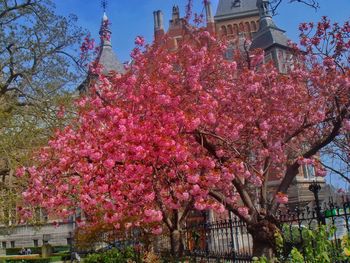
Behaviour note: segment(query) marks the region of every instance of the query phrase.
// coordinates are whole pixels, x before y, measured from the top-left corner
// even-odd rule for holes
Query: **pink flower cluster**
[[[93,72],[99,75],[98,82],[92,87],[90,95],[77,100],[78,115],[72,124],[56,132],[51,141],[37,155],[37,167],[18,169],[18,176],[28,177],[28,189],[22,194],[29,205],[43,205],[50,213],[68,216],[78,207],[84,211],[90,222],[104,221],[118,227],[124,226],[126,221],[133,225],[142,225],[149,228],[151,232],[160,233],[162,223],[168,224],[181,213],[194,208],[200,210],[214,209],[221,212],[227,204],[232,205],[240,216],[248,219],[256,210],[252,206],[256,193],[269,178],[279,177],[283,180],[289,165],[317,165],[308,149],[333,134],[332,130],[339,119],[345,130],[349,129],[348,120],[338,114],[337,108],[342,109],[349,106],[350,71],[341,71],[326,62],[314,60],[308,53],[301,53],[288,74],[280,74],[272,64],[261,64],[264,54],[256,53],[251,58],[253,67],[240,57],[235,61],[227,61],[223,55],[227,47],[225,41],[218,41],[207,32],[200,29],[184,40],[177,50],[170,52],[165,45],[156,45],[140,50],[145,41],[139,36],[135,42],[138,46],[133,52],[134,62],[125,75],[103,76],[99,67],[93,67]],[[289,201],[285,193],[276,193],[276,201],[283,204]],[[314,46],[318,44],[308,40],[304,44]],[[302,25],[303,31],[312,25]],[[328,28],[324,23],[320,32]]]

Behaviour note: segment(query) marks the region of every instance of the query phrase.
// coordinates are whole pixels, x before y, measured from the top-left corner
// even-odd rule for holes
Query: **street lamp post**
[[[319,197],[319,193],[321,189],[320,183],[319,185],[315,180],[314,182],[309,185],[309,189],[314,195],[316,206],[315,208],[318,222],[320,224],[325,224],[325,219],[321,212],[321,209]]]

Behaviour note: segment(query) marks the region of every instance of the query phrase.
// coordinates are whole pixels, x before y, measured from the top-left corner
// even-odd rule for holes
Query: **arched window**
[[[244,30],[246,34],[247,39],[248,38],[251,38],[251,30],[250,23],[249,22],[245,22]]]
[[[234,24],[233,27],[234,34],[237,35],[239,34],[239,29],[237,24]]]
[[[227,35],[227,31],[226,26],[223,25],[221,28],[222,35],[225,36]]]
[[[256,32],[257,31],[257,27],[255,21],[252,21],[251,24],[251,28],[253,32]]]
[[[228,25],[228,35],[233,35],[233,30],[232,25]]]
[[[240,23],[239,26],[239,33],[243,33],[244,31],[244,27],[243,23]]]

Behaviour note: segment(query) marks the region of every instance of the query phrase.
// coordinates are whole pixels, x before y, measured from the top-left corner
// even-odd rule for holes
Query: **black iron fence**
[[[205,216],[197,214],[198,218],[195,221],[189,222],[184,230],[184,249],[186,257],[191,259],[190,262],[204,263],[252,262],[253,256],[253,241],[252,237],[248,232],[246,224],[233,214],[229,214],[225,220],[215,221],[208,221]],[[332,235],[326,238],[334,245],[333,257],[337,258],[338,254],[342,253],[341,243],[342,237],[350,235],[350,199],[345,197],[335,200],[331,199],[326,202],[321,203],[317,196],[320,189],[316,184],[312,184],[309,189],[315,193],[315,200],[310,204],[299,207],[289,208],[286,206],[281,207],[276,217],[284,239],[283,253],[286,257],[294,247],[298,248],[301,253],[305,255],[304,246],[305,248],[304,231],[316,229],[321,225],[334,226],[336,229]],[[146,242],[142,238],[143,234],[141,233],[134,233],[126,237],[127,242],[131,241],[148,251],[146,244],[153,248],[156,253],[166,257],[169,253],[170,248],[170,244],[168,236],[159,236]],[[350,261],[340,261],[336,260],[330,262],[350,262]]]
[[[236,217],[215,222],[202,223],[189,226],[186,229],[185,254],[193,258],[197,258],[201,262],[205,261],[206,262],[221,262],[250,262],[252,257],[252,239],[247,230],[245,223],[241,221]]]
[[[241,221],[236,217],[231,216],[229,219],[215,222],[208,222],[187,226],[186,231],[186,236],[185,249],[186,255],[196,260],[196,262],[251,262],[253,257],[253,241],[251,236],[248,232],[245,223]],[[289,209],[285,207],[280,210],[277,216],[281,224],[280,225],[285,242],[284,245],[284,253],[288,254],[294,246],[302,253],[304,253],[303,249],[304,239],[304,231],[308,229],[315,229],[320,225],[334,226],[336,230],[329,238],[334,245],[334,254],[342,253],[341,244],[341,239],[350,233],[350,200],[343,198],[343,201],[336,201],[330,200],[322,206],[318,203],[301,208]]]

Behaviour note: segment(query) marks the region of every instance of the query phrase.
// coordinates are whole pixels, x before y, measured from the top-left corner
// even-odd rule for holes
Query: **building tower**
[[[101,42],[100,43],[100,48],[99,53],[96,59],[96,62],[100,64],[103,68],[103,71],[102,71],[104,75],[108,75],[113,71],[123,74],[125,71],[123,64],[118,60],[117,56],[113,50],[112,47],[111,41],[111,37],[110,22],[105,12],[102,19],[100,30],[99,33]]]
[[[111,40],[111,35],[112,33],[110,29],[110,23],[105,11],[101,22],[100,32],[99,30],[100,42],[99,51],[95,61],[97,63],[102,66],[102,75],[108,76],[113,73],[118,73],[122,74],[126,72],[123,64],[118,60],[117,56],[113,50]],[[88,89],[93,83],[96,79],[96,75],[89,71],[85,80],[79,85],[78,90],[80,92],[84,92],[88,90]]]
[[[250,49],[255,49],[260,48],[265,51],[265,62],[273,61],[277,69],[281,72],[287,72],[291,57],[291,53],[288,44],[288,40],[285,34],[284,35],[285,31],[276,26],[272,18],[271,14],[269,10],[269,0],[257,0],[256,5],[259,11],[259,23],[260,27],[257,33],[253,35],[252,43]]]

